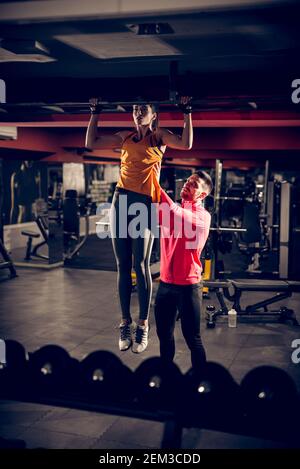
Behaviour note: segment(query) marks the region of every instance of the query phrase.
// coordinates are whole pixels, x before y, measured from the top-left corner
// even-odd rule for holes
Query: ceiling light
[[[140,24],[135,24],[127,25],[128,28],[136,34],[139,35],[156,35],[169,34],[173,34],[174,32],[170,25],[167,23],[144,23]]]

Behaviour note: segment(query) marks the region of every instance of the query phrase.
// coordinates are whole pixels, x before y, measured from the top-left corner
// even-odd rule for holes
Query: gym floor
[[[49,271],[30,269],[19,269],[19,278],[0,283],[0,337],[18,340],[31,352],[48,343],[61,344],[73,357],[80,358],[94,350],[105,349],[117,354],[125,364],[134,369],[144,360],[159,353],[153,316],[153,303],[151,309],[151,326],[149,348],[140,356],[129,351],[121,353],[117,349],[119,311],[116,290],[116,273],[90,270],[61,269]],[[162,423],[68,409],[16,402],[0,401],[0,436],[7,438],[16,438],[24,440],[29,448],[101,448],[105,449],[160,448],[163,428]],[[258,365],[273,365],[284,369],[292,376],[300,391],[300,365],[291,363],[292,340],[300,337],[300,328],[276,322],[259,323],[239,321],[237,329],[229,329],[225,318],[219,318],[215,329],[208,330],[202,317],[202,334],[209,361],[219,362],[231,371],[238,383],[248,371]],[[258,439],[196,429],[185,429],[183,436],[183,448],[255,448],[286,447],[286,445]],[[184,373],[190,366],[190,359],[177,322],[176,333],[176,363]],[[295,294],[285,301],[281,304],[293,308],[300,322],[300,294]],[[244,304],[260,300],[263,296],[251,293],[250,297],[244,296]],[[132,307],[133,317],[137,312],[137,296],[133,294]],[[203,312],[207,302],[217,305],[216,298],[204,301]],[[155,281],[153,299],[158,285]]]

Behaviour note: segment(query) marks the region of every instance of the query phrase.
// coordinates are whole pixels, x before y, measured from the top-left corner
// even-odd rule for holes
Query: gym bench
[[[213,328],[218,315],[228,315],[228,310],[224,297],[228,300],[232,302],[232,308],[237,311],[238,316],[245,316],[255,318],[260,318],[268,316],[272,317],[277,316],[280,322],[291,321],[293,325],[299,326],[294,311],[283,306],[274,311],[268,310],[268,306],[272,304],[292,296],[293,292],[300,292],[300,281],[265,280],[249,279],[241,279],[236,280],[216,280],[204,281],[203,285],[215,292],[219,302],[220,308],[216,312],[215,307],[207,306],[207,324],[209,328]],[[276,294],[256,303],[251,304],[242,309],[241,302],[242,295],[244,291],[255,292],[272,292]],[[233,289],[233,293],[230,293],[230,289]]]

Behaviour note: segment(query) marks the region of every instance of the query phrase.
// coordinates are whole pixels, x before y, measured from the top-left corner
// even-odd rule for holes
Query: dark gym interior
[[[275,0],[161,1],[152,5],[134,1],[106,2],[30,1],[0,2],[0,415],[0,448],[133,449],[185,448],[190,449],[299,448],[300,386],[300,69],[298,57],[300,52],[299,1]],[[99,124],[103,136],[133,128],[132,104],[155,103],[159,114],[159,126],[180,135],[183,123],[178,97],[192,96],[193,147],[188,151],[167,148],[162,161],[159,185],[176,202],[180,203],[180,192],[186,180],[197,170],[206,170],[213,180],[214,191],[204,199],[204,208],[212,215],[209,236],[201,254],[202,278],[201,336],[211,368],[196,388],[190,377],[190,354],[177,319],[175,330],[176,352],[173,372],[158,385],[154,383],[161,370],[151,358],[160,354],[154,314],[155,297],[160,283],[160,240],[155,239],[150,260],[153,285],[149,319],[150,327],[148,348],[141,354],[118,350],[118,333],[120,309],[117,287],[117,265],[109,232],[108,213],[98,208],[112,202],[120,171],[121,150],[88,149],[84,143],[90,116],[89,98],[98,97],[102,103]],[[103,351],[96,371],[103,373],[96,384],[82,385],[89,358],[95,351]],[[131,310],[134,319],[139,311],[137,278],[133,268]],[[234,328],[230,322],[233,312],[237,320]],[[44,349],[45,345],[57,345],[60,349]]]

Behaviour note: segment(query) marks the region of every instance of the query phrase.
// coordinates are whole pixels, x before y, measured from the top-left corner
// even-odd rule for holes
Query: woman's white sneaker
[[[138,325],[136,329],[134,341],[133,343],[132,350],[135,353],[140,353],[144,351],[147,347],[148,343],[148,340],[149,326],[144,326]]]
[[[120,324],[119,329],[120,329],[119,346],[119,350],[121,351],[125,351],[129,349],[132,343],[132,337],[135,333],[137,325],[134,321],[130,323]]]

